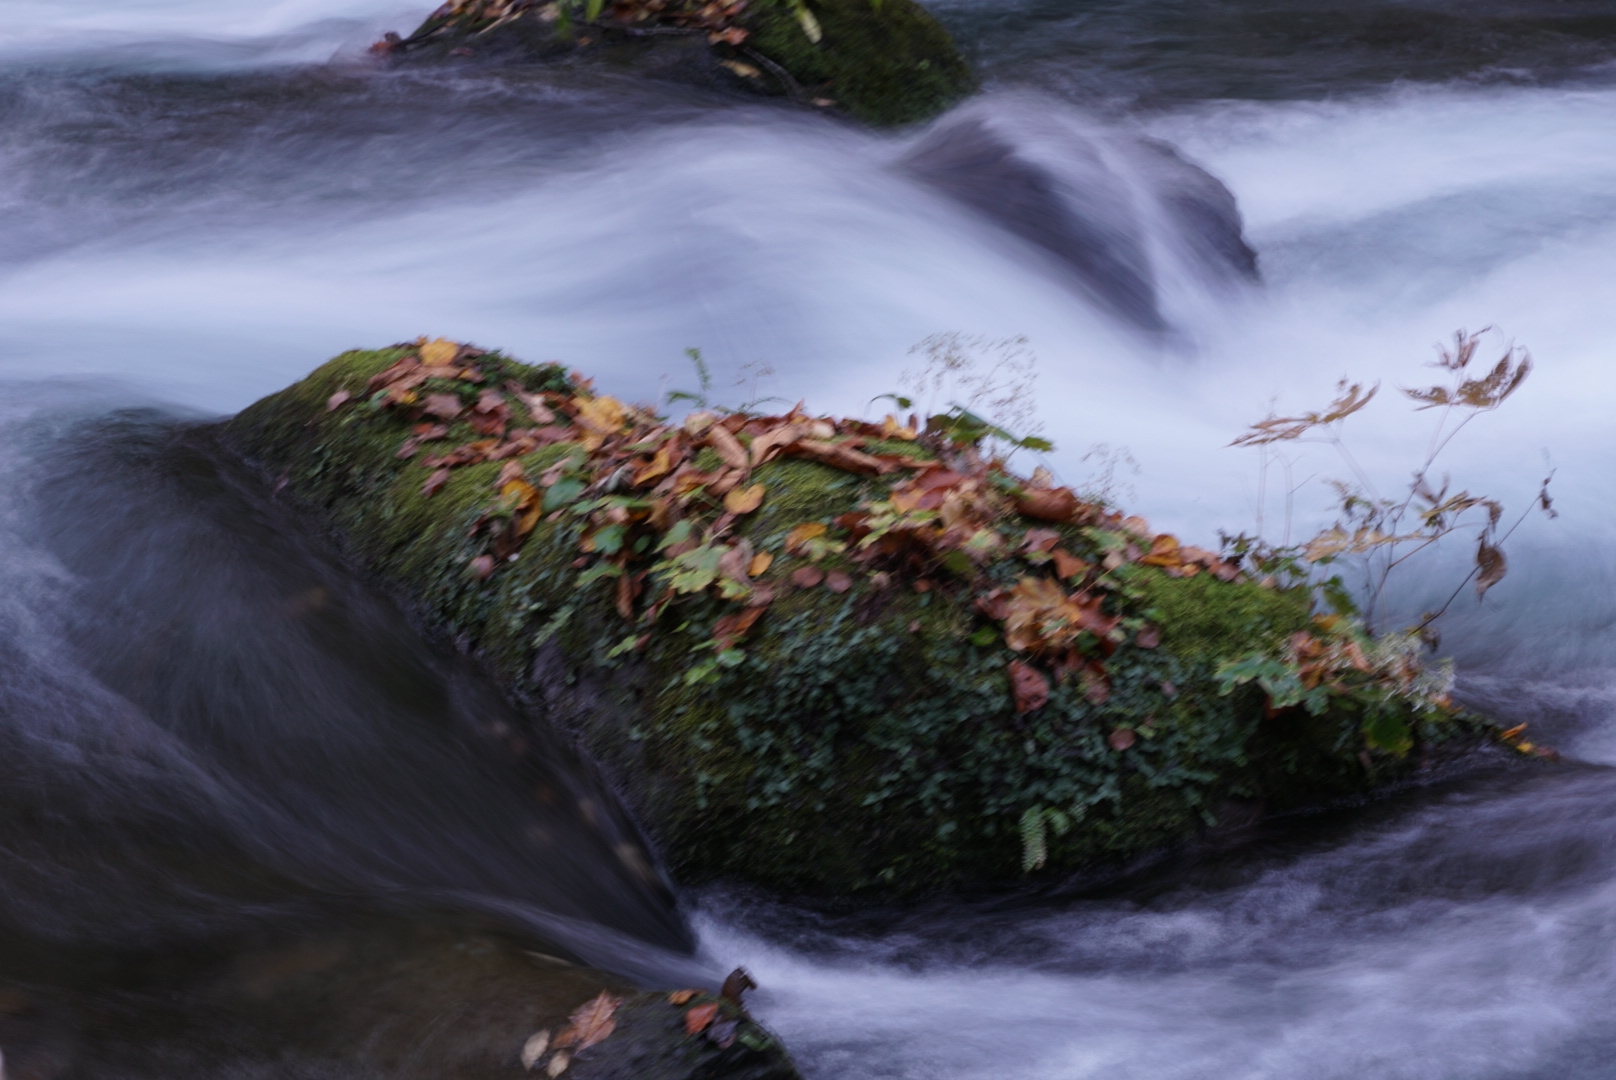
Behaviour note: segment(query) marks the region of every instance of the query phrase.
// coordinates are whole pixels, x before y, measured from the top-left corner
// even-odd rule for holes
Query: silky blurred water
[[[904,162],[932,131],[866,132],[824,116],[579,70],[382,70],[363,51],[383,29],[406,29],[426,11],[397,2],[0,2],[0,363],[18,430],[61,432],[125,404],[196,416],[232,412],[341,350],[438,333],[581,368],[615,393],[644,401],[694,381],[682,350],[700,346],[729,402],[769,393],[828,411],[867,412],[919,362],[910,347],[934,333],[1026,338],[1037,358],[1036,420],[1059,447],[1045,462],[1070,483],[1094,482],[1096,444],[1125,449],[1138,466],[1117,473],[1129,505],[1196,543],[1255,527],[1260,507],[1269,537],[1301,537],[1328,518],[1323,479],[1346,471],[1328,447],[1306,447],[1262,479],[1256,457],[1225,445],[1252,419],[1323,404],[1340,377],[1383,384],[1381,399],[1347,428],[1356,458],[1388,490],[1404,482],[1431,429],[1395,392],[1429,378],[1434,344],[1487,326],[1486,359],[1515,343],[1531,350],[1537,370],[1501,412],[1480,418],[1444,455],[1455,483],[1525,509],[1550,469],[1560,518],[1530,517],[1509,543],[1512,572],[1484,601],[1457,603],[1445,631],[1472,701],[1527,720],[1586,765],[1546,778],[1492,776],[1401,797],[1370,814],[1266,837],[1238,857],[1112,894],[840,924],[733,896],[701,897],[697,931],[712,967],[745,958],[765,986],[759,1005],[817,1077],[1593,1077],[1609,1075],[1612,918],[1610,838],[1616,602],[1609,283],[1616,278],[1616,26],[1603,3],[1019,3],[950,0],[938,9],[986,73],[985,92],[936,124],[982,123],[1051,168],[1098,178],[1066,192],[1075,207],[1117,198],[1137,219],[1169,332],[1143,334],[1029,243],[919,181]],[[6,638],[21,670],[45,673],[58,598],[94,576],[71,558],[75,505],[135,514],[93,464],[62,474],[32,436],[12,440],[8,515],[33,525],[38,490],[57,491],[56,530],[8,532]],[[192,730],[177,744],[194,784],[224,786],[166,809],[274,880],[275,903],[302,904],[311,835],[338,847],[377,827],[337,800],[317,829],[254,801],[253,780]],[[1163,143],[1229,188],[1258,261],[1260,282],[1218,272],[1186,255],[1198,238],[1161,212],[1165,175],[1138,166]],[[469,749],[450,814],[399,818],[385,887],[445,895],[443,845],[498,813],[480,800],[491,765]],[[571,919],[584,893],[535,895],[499,841],[466,853],[454,904]],[[604,922],[665,945],[681,936],[652,890]],[[1415,604],[1443,594],[1462,547],[1413,566],[1403,585]],[[162,621],[164,559],[151,557],[130,618]],[[261,704],[290,685],[268,660],[231,693]],[[101,737],[58,718],[51,745],[70,757]],[[226,889],[165,902],[189,913],[230,909]],[[249,758],[276,759],[276,733],[253,725]],[[187,519],[183,500],[146,522],[155,536]],[[245,547],[221,567],[265,560]],[[609,874],[589,888],[635,890]]]

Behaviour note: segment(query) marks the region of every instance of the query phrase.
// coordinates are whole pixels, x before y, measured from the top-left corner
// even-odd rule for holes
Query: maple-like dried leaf
[[[418,350],[421,362],[426,365],[433,366],[450,365],[458,355],[461,348],[458,344],[441,338],[431,341],[421,345]]]
[[[1008,667],[1013,701],[1018,714],[1026,713],[1041,708],[1048,702],[1050,691],[1049,680],[1034,668],[1018,660],[1012,660]]]
[[[684,1024],[687,1034],[693,1036],[702,1032],[712,1023],[718,1012],[718,1003],[710,1003],[696,1006],[686,1011],[684,1018]]]
[[[745,488],[737,487],[730,490],[724,497],[724,507],[728,512],[738,515],[748,514],[758,509],[762,502],[765,494],[765,485],[758,483]]]
[[[603,990],[600,994],[575,1010],[569,1018],[569,1026],[556,1037],[554,1043],[556,1047],[574,1047],[578,1050],[583,1050],[599,1043],[612,1034],[616,1027],[615,1013],[623,1000]]]

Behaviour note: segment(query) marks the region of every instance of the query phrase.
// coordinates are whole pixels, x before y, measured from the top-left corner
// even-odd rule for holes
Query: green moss
[[[1189,578],[1174,578],[1158,570],[1149,570],[1134,579],[1141,600],[1162,626],[1164,647],[1188,659],[1216,658],[1229,659],[1248,652],[1271,649],[1293,633],[1308,627],[1311,600],[1306,589],[1284,591],[1266,588],[1252,582],[1224,583],[1205,573]]]
[[[975,89],[974,76],[945,29],[913,0],[881,0],[878,7],[869,0],[816,0],[808,5],[823,31],[823,39],[817,44],[808,39],[790,4],[778,2],[758,4],[751,21],[753,47],[786,70],[812,96],[832,99],[854,116],[874,125],[898,125],[924,120],[943,111]]]
[[[1029,812],[1058,812],[1078,824],[1049,842],[1049,874],[1132,856],[1195,836],[1230,798],[1294,807],[1363,790],[1408,765],[1386,757],[1364,769],[1359,715],[1349,703],[1318,717],[1293,709],[1271,716],[1255,685],[1223,693],[1215,674],[1222,661],[1276,646],[1309,621],[1306,595],[1138,568],[1120,574],[1108,603],[1133,626],[1160,623],[1160,648],[1142,648],[1135,639],[1105,648],[1106,696],[1074,676],[1055,683],[1045,707],[1017,715],[1007,680],[1013,654],[975,605],[973,587],[944,572],[924,594],[900,575],[883,589],[868,568],[832,554],[820,565],[845,567],[856,583],[846,594],[789,585],[802,560],[783,551],[784,534],[805,521],[827,521],[886,493],[890,479],[858,476],[794,457],[770,462],[753,475],[768,491],[760,509],[736,524],[755,545],[777,555],[768,577],[778,595],[741,647],[715,653],[712,624],[734,607],[711,596],[685,597],[666,609],[644,639],[614,611],[612,580],[579,585],[580,520],[563,512],[543,520],[516,558],[484,582],[468,571],[480,548],[469,534],[493,501],[494,462],[457,469],[436,496],[421,493],[429,469],[396,453],[410,425],[362,401],[366,380],[398,359],[400,350],[345,353],[302,382],[247,409],[225,428],[233,444],[326,518],[354,557],[414,599],[423,619],[472,644],[513,690],[540,703],[606,767],[680,878],[742,880],[785,891],[845,897],[1023,880],[1020,823]],[[557,389],[563,376],[555,367],[530,368],[497,356],[484,363],[531,389]],[[1064,547],[1094,563],[1110,540],[1093,530],[1062,528]],[[576,449],[563,443],[525,458],[530,476]],[[985,571],[1006,586],[1027,568],[1006,558]],[[1408,718],[1422,742],[1444,737],[1434,720]],[[328,412],[326,400],[345,390],[358,402]],[[471,438],[457,427],[448,446]]]

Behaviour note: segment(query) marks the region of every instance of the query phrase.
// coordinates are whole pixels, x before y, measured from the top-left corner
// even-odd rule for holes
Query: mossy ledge
[[[328,524],[354,559],[404,595],[424,619],[480,654],[509,687],[567,728],[607,770],[682,882],[739,881],[803,897],[884,899],[936,890],[1016,885],[1119,862],[1193,838],[1229,817],[1322,804],[1358,795],[1410,771],[1431,746],[1477,733],[1480,721],[1362,675],[1355,684],[1315,673],[1311,708],[1274,706],[1272,674],[1233,680],[1228,665],[1326,640],[1304,591],[1264,587],[1207,553],[1137,536],[1139,519],[1072,509],[1069,491],[1022,488],[1010,474],[983,469],[979,499],[1020,507],[1042,521],[1007,512],[938,558],[909,547],[883,562],[856,542],[917,467],[944,476],[937,453],[980,461],[972,447],[900,431],[892,441],[838,434],[872,426],[814,419],[816,460],[754,453],[744,482],[766,492],[756,506],[715,497],[724,443],[600,396],[556,366],[529,367],[496,353],[425,341],[338,356],[292,387],[259,401],[223,426],[227,443]],[[496,461],[406,457],[426,430],[439,447],[489,446],[487,418],[550,402],[558,415],[546,446],[507,443]],[[672,579],[669,516],[706,524],[718,552],[747,551],[752,561],[730,581]],[[1005,613],[1041,588],[1065,597],[1066,581],[1079,582],[1093,633]],[[694,455],[679,485],[653,455],[659,438]],[[735,443],[762,450],[754,431],[790,419],[729,416]],[[856,443],[867,460],[916,464],[858,473],[833,464]],[[1352,639],[1338,639],[1344,672],[1369,671]],[[578,463],[615,453],[609,478],[590,482]],[[664,532],[639,532],[624,507],[645,506]],[[421,424],[424,405],[449,419]],[[413,363],[414,379],[386,384]],[[1011,539],[990,551],[986,533]]]
[[[807,106],[839,111],[871,125],[890,126],[920,122],[940,113],[976,89],[974,74],[944,27],[914,0],[616,0],[609,4],[583,0],[451,0],[436,11],[406,39],[390,34],[375,50],[396,61],[599,63],[609,68],[728,91],[790,99]]]

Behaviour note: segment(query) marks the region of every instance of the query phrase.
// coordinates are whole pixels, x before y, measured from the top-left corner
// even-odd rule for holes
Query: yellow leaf
[[[547,1030],[541,1030],[530,1037],[524,1045],[521,1054],[521,1061],[525,1068],[531,1070],[543,1056],[548,1048],[551,1033]]]
[[[808,541],[823,536],[827,531],[827,526],[822,522],[799,524],[788,533],[786,540],[786,550],[795,553]]]
[[[419,354],[423,364],[429,366],[441,366],[450,364],[459,353],[459,345],[446,339],[438,338],[419,347]]]
[[[766,572],[774,560],[774,556],[767,552],[760,552],[753,557],[748,567],[748,575],[755,578]]]
[[[570,1062],[570,1056],[564,1051],[558,1051],[551,1059],[546,1068],[547,1076],[553,1080],[565,1072]]]
[[[640,485],[659,479],[671,471],[674,465],[670,441],[658,449],[651,462],[636,473],[634,480],[635,484]]]
[[[627,411],[622,403],[608,396],[600,397],[575,399],[577,410],[576,420],[582,426],[591,431],[601,435],[611,435],[620,431]]]
[[[760,483],[745,488],[735,487],[724,496],[724,506],[728,512],[739,515],[751,513],[761,505],[765,492],[765,486]]]

